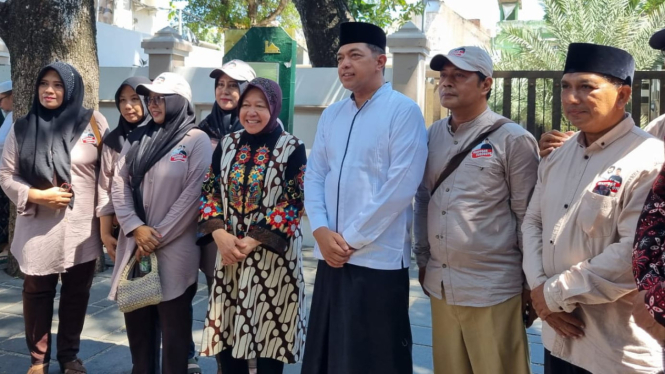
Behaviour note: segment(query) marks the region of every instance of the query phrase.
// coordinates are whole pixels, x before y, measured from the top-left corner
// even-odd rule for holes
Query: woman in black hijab
[[[118,239],[116,263],[109,298],[115,300],[121,273],[132,257],[142,258],[154,253],[157,259],[162,298],[160,303],[137,309],[124,315],[131,354],[134,374],[155,373],[158,368],[160,342],[162,347],[162,373],[184,374],[188,372],[188,354],[192,333],[192,313],[191,304],[196,291],[200,250],[196,243],[196,216],[198,212],[200,191],[212,154],[209,137],[196,127],[190,87],[185,78],[173,73],[162,73],[150,84],[142,84],[137,87],[138,94],[147,97],[148,109],[152,118],[147,124],[134,130],[126,141],[116,166],[112,189],[113,206],[123,234]]]
[[[136,93],[136,89],[139,84],[150,84],[151,82],[148,78],[139,76],[126,79],[120,86],[116,92],[115,97],[116,106],[121,115],[119,119],[117,127],[105,136],[103,142],[101,174],[99,175],[97,215],[100,219],[101,239],[111,259],[115,262],[115,251],[119,233],[117,220],[115,216],[111,196],[111,185],[116,163],[125,141],[131,132],[136,128],[147,123],[150,119],[149,113],[140,96]]]
[[[31,356],[32,365],[28,374],[47,373],[50,357],[52,317],[58,279],[63,283],[60,291],[57,357],[62,372],[68,374],[82,374],[86,371],[77,356],[96,260],[102,253],[98,221],[95,216],[96,175],[99,171],[99,146],[108,127],[105,118],[99,113],[83,107],[84,87],[81,75],[71,66],[60,61],[44,67],[37,77],[33,102],[29,114],[17,120],[6,141],[0,173],[0,184],[7,195],[17,206],[17,218],[11,250],[25,275],[23,287],[23,300],[26,340]]]
[[[210,73],[210,77],[215,79],[215,101],[211,113],[199,123],[199,128],[208,134],[211,139],[212,143],[214,149],[221,138],[230,133],[243,129],[238,116],[239,110],[238,106],[239,98],[245,90],[249,82],[256,77],[254,70],[246,63],[240,60],[232,60],[223,65],[220,69],[215,69]]]

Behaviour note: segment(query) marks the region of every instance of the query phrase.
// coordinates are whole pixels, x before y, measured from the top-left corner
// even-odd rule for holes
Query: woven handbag
[[[133,256],[122,272],[117,291],[117,303],[121,312],[126,313],[148,306],[159,304],[162,299],[162,293],[158,269],[158,263],[156,253],[150,253],[151,267],[151,271],[144,276],[131,279],[128,279],[133,268],[136,264],[135,256]]]

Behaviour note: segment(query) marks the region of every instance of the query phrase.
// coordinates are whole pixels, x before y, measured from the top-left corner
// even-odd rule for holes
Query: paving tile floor
[[[113,302],[106,299],[110,286],[111,268],[95,277],[93,284],[82,337],[80,356],[90,374],[122,374],[131,372],[131,360],[123,317]],[[4,271],[0,271],[0,374],[23,374],[27,372],[30,360],[25,342],[21,294],[22,280],[9,277]],[[411,269],[410,314],[414,344],[413,348],[414,374],[425,374],[432,373],[431,327],[431,313],[428,299],[422,292],[417,280],[417,271],[414,264]],[[207,304],[207,288],[202,273],[199,278],[198,291],[194,299],[194,324],[193,333],[198,347],[200,342]],[[541,322],[538,321],[527,331],[531,353],[531,365],[533,374],[543,374],[543,348],[540,336]],[[304,276],[309,307],[316,271],[316,261],[312,256],[312,250],[304,250]],[[56,298],[53,323],[53,359],[49,374],[60,373],[55,357],[55,343],[58,321],[58,299]],[[213,358],[201,358],[200,363],[204,373],[216,374],[216,364]],[[300,365],[286,365],[284,374],[301,374]]]

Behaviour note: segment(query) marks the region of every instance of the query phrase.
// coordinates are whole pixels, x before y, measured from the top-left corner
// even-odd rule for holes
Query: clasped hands
[[[313,234],[323,257],[328,265],[334,268],[341,268],[350,258],[354,251],[340,234],[333,231],[325,227],[320,227],[313,232]]]
[[[151,227],[146,225],[142,225],[135,229],[132,234],[134,238],[137,245],[137,250],[135,255],[138,262],[141,258],[149,255],[155,251],[158,247],[160,243],[162,236],[158,231]]]
[[[233,235],[222,229],[218,229],[213,232],[212,235],[219,252],[221,256],[223,265],[231,265],[243,261],[257,246],[261,244],[259,241],[250,237],[245,237],[240,239]]]
[[[563,312],[552,312],[547,305],[544,294],[544,288],[545,284],[543,283],[531,291],[531,303],[537,315],[545,322],[554,329],[556,333],[564,337],[572,338],[576,339],[584,336],[584,331],[585,325],[581,320],[571,313]]]

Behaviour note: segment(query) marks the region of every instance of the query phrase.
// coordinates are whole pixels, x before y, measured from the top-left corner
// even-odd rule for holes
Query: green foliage
[[[665,26],[665,0],[542,0],[545,11],[545,22],[506,22],[501,25],[501,30],[493,42],[492,54],[495,60],[495,70],[563,70],[568,46],[572,42],[586,42],[617,47],[628,51],[635,58],[637,70],[650,70],[663,61],[660,52],[649,48],[648,41],[652,34]],[[550,80],[538,80],[536,91],[536,123],[544,132],[551,128],[552,105],[551,86],[554,82]],[[512,93],[511,110],[513,119],[525,125],[527,112],[526,97],[526,79],[512,81]],[[493,94],[502,95],[501,79]],[[493,107],[500,112],[502,103],[500,99]],[[562,128],[567,129],[567,122],[562,117]]]
[[[545,30],[550,38],[542,38],[543,30],[510,23],[503,25],[497,40],[512,44],[516,49],[495,49],[494,54],[497,60],[496,70],[562,70],[564,63],[568,45],[574,42],[586,42],[614,46],[626,50],[632,54],[636,61],[637,70],[652,69],[659,58],[659,53],[648,47],[648,40],[653,33],[665,25],[665,0],[646,1],[642,0],[544,0],[545,14]]]
[[[414,14],[423,14],[425,4],[422,0],[411,4],[404,0],[376,0],[372,1],[360,0],[348,0],[348,6],[351,13],[356,21],[360,21],[373,23],[383,28],[392,25],[395,21],[400,26],[409,21]]]
[[[650,12],[658,8],[661,4],[665,3],[665,0],[647,0],[649,1],[644,1],[644,9],[646,12]],[[631,0],[630,2],[630,6],[635,7],[642,1],[638,0]]]
[[[248,11],[250,2],[256,4],[255,24],[261,25],[261,21],[265,19],[280,6],[280,0],[189,0],[189,6],[183,10],[183,16],[184,24],[201,40],[216,43],[220,42],[223,29],[246,29],[252,26],[252,17]],[[424,2],[420,1],[410,5],[406,0],[342,0],[346,1],[350,12],[357,21],[371,22],[384,28],[396,22],[400,26],[410,20],[413,14],[421,14],[424,10]],[[286,30],[302,28],[299,14],[293,2],[289,0],[285,7],[277,16],[275,20]],[[177,12],[172,5],[173,10],[168,17],[174,20],[177,16]]]
[[[249,0],[189,0],[189,5],[183,11],[183,20],[185,24],[199,39],[214,43],[219,43],[224,29],[246,29],[252,26],[252,16],[256,19],[254,23],[259,24],[271,15],[280,6],[280,0],[255,0],[256,5],[256,15],[249,14]],[[283,10],[276,16],[275,20],[281,27],[288,29],[301,27],[299,15],[293,3],[289,0]],[[172,11],[170,16],[177,15],[176,11]]]

